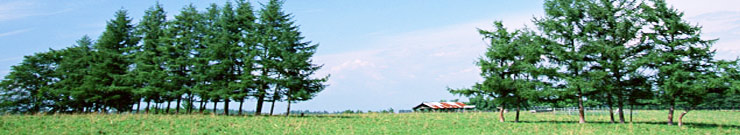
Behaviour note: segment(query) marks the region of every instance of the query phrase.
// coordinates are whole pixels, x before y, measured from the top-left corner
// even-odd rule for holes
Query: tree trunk
[[[141,101],[139,99],[139,102],[137,104],[136,114],[140,114],[141,112],[140,113],[141,108],[140,110]]]
[[[624,112],[623,110],[624,106],[623,101],[621,97],[621,93],[619,98],[618,96],[618,104],[617,102],[618,107],[619,123],[624,124],[625,122]]]
[[[217,109],[217,106],[218,100],[214,100],[213,110],[212,108],[213,112],[211,112],[215,115],[217,115],[217,111],[216,113]]]
[[[681,127],[683,125],[682,120],[682,119],[688,112],[688,110],[687,110],[682,113],[681,114],[679,117],[678,122],[678,126]]]
[[[255,114],[256,115],[258,116],[261,115],[262,108],[264,101],[266,89],[267,85],[264,79],[261,85],[260,83],[260,85],[257,100],[257,102]],[[266,69],[263,64],[262,71],[262,76],[266,77],[267,75],[267,69]]]
[[[172,102],[168,101],[164,103],[168,104],[166,106],[165,113],[163,114],[169,114],[169,111],[171,107],[171,103]]]
[[[579,114],[579,123],[586,123],[584,113],[584,108],[583,104],[582,93],[580,88],[578,88],[578,92],[577,95],[578,93],[577,99],[578,97]]]
[[[154,114],[158,114],[159,112],[159,103],[156,102],[156,100],[154,106],[153,110]]]
[[[148,101],[145,109],[145,113],[147,113],[148,114],[151,107],[150,105],[151,101],[152,100]]]
[[[174,114],[179,114],[180,110],[181,98],[182,97],[178,96],[175,107],[176,107],[176,113]]]
[[[291,96],[291,91],[289,88],[286,94],[288,104],[286,112],[286,117],[290,115],[291,99],[292,101]]]
[[[257,101],[257,107],[256,105],[255,115],[259,116],[260,115],[261,115],[262,108],[264,100],[264,96],[266,95],[263,94],[259,94]]]
[[[518,105],[516,109],[516,114],[515,121],[513,122],[518,123],[519,121],[520,107],[519,105]]]
[[[238,115],[242,115],[242,110],[244,109],[242,109],[244,101],[244,99],[240,100]]]
[[[291,104],[290,97],[288,97],[288,101],[287,110],[285,115],[288,116],[290,115],[290,110],[291,112],[290,107],[291,109]]]
[[[669,109],[668,116],[668,125],[673,125],[673,120],[674,108],[675,106],[672,102],[671,105]]]
[[[610,122],[611,123],[615,123],[614,114],[612,105],[612,101],[611,94],[607,93],[607,97],[606,95],[607,101],[607,106],[609,110]]]
[[[201,98],[199,108],[199,113],[203,114],[205,110],[205,103],[204,105],[205,99]]]
[[[633,122],[632,118],[634,106],[633,104],[630,104],[630,123],[632,123]]]
[[[274,99],[271,101],[271,105],[269,115],[272,116],[273,114],[275,103],[275,99]]]
[[[505,119],[503,114],[505,109],[505,104],[502,104],[502,105],[499,111],[499,121],[501,122],[505,122]]]
[[[229,113],[229,104],[230,100],[227,98],[225,99],[224,108],[224,115],[227,115],[228,117]]]
[[[188,101],[187,114],[191,114],[193,109],[193,101],[194,95],[193,97],[192,93],[188,93]]]

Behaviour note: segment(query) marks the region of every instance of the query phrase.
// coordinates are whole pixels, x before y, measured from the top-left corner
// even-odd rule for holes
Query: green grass
[[[629,124],[608,124],[609,115],[587,115],[588,124],[577,124],[577,116],[546,113],[533,114],[526,112],[521,113],[521,123],[505,122],[498,122],[497,113],[418,113],[396,114],[379,114],[375,113],[365,114],[321,115],[299,117],[263,116],[259,117],[251,116],[178,115],[147,115],[115,114],[105,115],[97,114],[75,115],[10,115],[0,116],[0,134],[6,135],[17,134],[374,134],[461,134],[465,135],[474,134],[644,134],[690,134],[694,135],[703,134],[740,134],[740,112],[726,111],[692,111],[684,119],[685,127],[669,126],[665,124],[667,111],[641,111],[633,117],[634,123]],[[514,113],[506,113],[507,121],[513,121]]]

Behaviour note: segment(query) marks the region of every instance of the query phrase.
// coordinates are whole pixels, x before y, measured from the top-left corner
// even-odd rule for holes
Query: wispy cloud
[[[384,107],[403,108],[421,101],[436,101],[440,99],[448,99],[461,98],[451,94],[445,90],[448,86],[454,88],[470,86],[482,79],[478,76],[480,72],[474,63],[475,59],[483,54],[487,45],[475,28],[490,29],[493,20],[503,20],[506,25],[512,29],[523,28],[525,24],[530,24],[531,15],[524,16],[510,16],[502,18],[495,18],[450,25],[400,33],[387,33],[370,36],[369,48],[361,50],[330,54],[317,54],[314,62],[324,64],[324,66],[316,75],[332,74],[329,80],[330,87],[323,91],[317,99],[309,101],[305,104],[326,104],[342,99],[357,101],[353,106],[365,106],[369,108]],[[338,105],[342,108],[350,108],[352,106]],[[380,97],[385,100],[376,100]]]
[[[43,5],[36,2],[28,1],[13,1],[11,2],[4,2],[0,3],[0,22],[4,21],[8,21],[33,16],[45,16],[58,14],[74,10],[72,8],[68,8],[59,10],[48,11]]]
[[[706,39],[720,39],[714,44],[713,49],[717,50],[717,59],[734,59],[738,57],[740,50],[740,30],[740,11],[718,11],[716,12],[710,12],[694,16],[688,17],[687,16],[687,20],[698,25],[702,26],[702,37]]]
[[[0,37],[2,37],[14,35],[30,31],[31,30],[33,29],[31,28],[28,28],[24,29],[20,29],[11,31],[5,32],[0,33]]]
[[[19,57],[12,57],[4,58],[0,58],[0,62],[6,62],[20,60],[24,58],[21,56],[17,56]]]

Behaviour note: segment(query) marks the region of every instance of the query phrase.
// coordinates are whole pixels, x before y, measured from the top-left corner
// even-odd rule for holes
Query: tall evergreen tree
[[[46,110],[49,105],[45,103],[48,98],[51,87],[57,79],[54,71],[56,67],[58,59],[54,58],[54,52],[45,52],[41,53],[37,53],[33,55],[25,56],[21,64],[11,67],[11,71],[0,83],[0,98],[0,109],[4,110],[7,112],[16,112],[21,113],[25,112],[30,113],[37,113]]]
[[[584,112],[584,100],[586,95],[594,91],[593,86],[593,82],[589,75],[589,70],[588,65],[592,64],[594,60],[587,57],[589,52],[583,48],[588,48],[588,44],[580,40],[584,38],[584,22],[583,18],[586,17],[586,9],[585,1],[581,0],[546,0],[544,5],[545,11],[545,17],[535,20],[535,23],[549,41],[546,49],[551,53],[547,55],[548,59],[556,65],[559,65],[564,71],[558,73],[556,81],[564,82],[563,88],[565,94],[560,96],[566,97],[571,96],[575,96],[578,105],[579,123],[586,123]]]
[[[168,81],[168,74],[165,68],[166,52],[163,52],[164,47],[166,47],[165,41],[166,37],[165,33],[166,27],[166,14],[159,3],[147,10],[137,30],[137,33],[142,35],[142,45],[136,48],[137,50],[134,57],[135,66],[130,75],[135,78],[133,86],[136,88],[135,93],[146,102],[153,101],[157,103],[165,102],[167,100],[162,97],[168,97],[168,90],[172,90],[174,88],[169,83],[175,81]],[[137,98],[137,102],[139,105],[142,101]],[[149,107],[149,103],[146,104],[147,111]]]
[[[673,125],[673,113],[676,105],[682,105],[685,111],[679,116],[679,121],[678,125],[682,126],[682,117],[694,107],[701,104],[709,88],[714,87],[711,78],[713,78],[710,72],[712,65],[712,59],[714,52],[710,47],[716,40],[707,40],[701,39],[701,27],[692,25],[681,18],[683,14],[675,9],[669,8],[664,0],[652,0],[650,4],[645,4],[641,6],[642,11],[651,31],[644,33],[649,39],[648,43],[652,48],[647,56],[648,66],[658,71],[654,76],[658,90],[658,95],[661,102],[669,105],[668,124]]]
[[[55,90],[54,95],[60,95],[62,99],[55,101],[55,103],[59,111],[69,111],[80,112],[89,111],[92,106],[92,102],[85,100],[97,93],[92,93],[92,89],[84,85],[87,78],[89,78],[91,69],[90,68],[94,51],[92,47],[93,41],[88,36],[84,36],[78,40],[76,45],[60,51],[60,55],[61,59],[55,72],[59,77],[59,81],[53,85]],[[70,109],[72,110],[67,110],[66,108]]]
[[[236,65],[237,69],[236,77],[238,77],[237,81],[233,81],[230,85],[237,89],[233,97],[235,100],[239,101],[238,115],[242,115],[242,107],[244,102],[257,86],[256,85],[255,75],[251,74],[256,71],[255,69],[255,59],[259,52],[256,48],[256,43],[258,40],[256,19],[257,20],[251,5],[248,1],[237,1],[236,14],[235,20],[241,33],[240,42],[239,46],[241,51],[238,56]]]
[[[642,21],[637,14],[638,1],[630,0],[603,0],[599,1],[589,1],[585,2],[586,12],[583,31],[586,38],[585,42],[590,45],[585,50],[591,53],[586,57],[590,57],[596,61],[590,68],[594,72],[602,72],[594,74],[603,82],[598,91],[606,94],[607,106],[611,109],[613,105],[612,99],[617,99],[616,103],[620,123],[625,123],[624,110],[624,106],[629,92],[626,88],[627,82],[633,78],[634,73],[639,67],[634,61],[644,54],[645,50],[643,46],[638,44],[640,40],[638,35],[642,27]],[[610,114],[613,123],[614,121],[613,113]],[[629,42],[633,42],[630,46]]]
[[[135,102],[131,84],[131,78],[126,76],[132,61],[130,57],[135,47],[138,43],[139,38],[133,33],[135,28],[127,14],[126,10],[122,9],[116,12],[114,19],[108,22],[105,30],[99,39],[97,43],[93,46],[97,51],[94,56],[91,74],[91,79],[86,81],[98,94],[90,100],[95,101],[97,109],[106,113],[109,107],[119,112],[129,111]]]
[[[540,42],[533,33],[527,30],[510,32],[506,29],[500,21],[494,23],[495,29],[491,31],[479,30],[479,32],[485,39],[490,40],[490,44],[484,57],[480,58],[477,63],[481,70],[481,76],[485,79],[483,83],[478,83],[470,89],[450,89],[450,93],[481,98],[493,98],[494,102],[499,104],[499,119],[501,123],[505,121],[503,113],[507,105],[514,105],[517,109],[517,115],[514,122],[518,122],[518,115],[521,107],[526,107],[527,101],[535,98],[537,86],[542,84],[536,81],[542,71],[546,68],[538,66],[544,50],[538,43]]]
[[[171,40],[169,46],[166,48],[169,55],[167,63],[170,73],[170,78],[182,85],[175,85],[180,87],[174,87],[187,95],[187,106],[185,106],[188,113],[192,113],[195,94],[198,94],[201,98],[205,97],[204,92],[198,89],[204,89],[205,80],[200,76],[208,70],[206,70],[208,62],[205,59],[204,53],[206,48],[203,43],[203,23],[201,14],[199,14],[195,7],[192,4],[185,7],[181,10],[180,14],[175,16],[175,20],[171,21],[167,31],[170,35]]]
[[[233,84],[238,78],[236,71],[240,68],[239,60],[243,54],[243,50],[239,45],[241,38],[241,31],[235,20],[235,13],[231,3],[227,2],[223,8],[221,8],[221,14],[215,24],[217,28],[216,40],[209,46],[210,70],[211,84],[213,84],[214,90],[213,96],[224,100],[224,114],[228,116],[229,108],[229,103],[235,92],[240,87]]]
[[[328,80],[328,76],[317,78],[313,78],[314,73],[322,67],[312,63],[312,57],[315,53],[318,44],[313,44],[309,41],[303,41],[304,38],[298,28],[291,19],[291,14],[282,12],[282,1],[272,0],[264,7],[261,13],[263,24],[269,24],[265,26],[278,33],[278,35],[269,35],[275,33],[269,33],[266,37],[274,36],[276,40],[275,47],[276,53],[274,53],[278,59],[276,64],[276,68],[278,76],[277,82],[273,96],[273,107],[274,102],[281,99],[280,94],[283,94],[288,103],[286,116],[290,115],[290,106],[293,102],[310,100],[327,86],[323,83]],[[285,92],[280,92],[281,88],[284,88]]]

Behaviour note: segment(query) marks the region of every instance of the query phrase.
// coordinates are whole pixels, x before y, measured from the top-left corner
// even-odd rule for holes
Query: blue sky
[[[295,0],[285,2],[285,11],[293,14],[306,39],[321,44],[314,58],[314,63],[325,65],[316,75],[331,74],[329,86],[313,100],[292,105],[293,110],[339,111],[349,109],[354,110],[409,109],[422,101],[438,101],[442,99],[467,99],[449,94],[446,90],[447,87],[457,88],[470,86],[481,80],[478,69],[474,64],[475,59],[484,53],[486,44],[476,32],[476,28],[489,29],[492,21],[501,20],[509,27],[514,28],[533,27],[529,19],[543,15],[542,1],[536,0],[511,1],[507,0],[472,0],[460,1],[438,0],[406,0],[402,1],[388,0],[358,1],[338,0]],[[96,39],[104,29],[106,21],[112,18],[115,11],[122,8],[127,10],[136,23],[141,19],[146,9],[155,2],[142,0],[128,1],[94,0],[58,1],[24,0],[0,1],[0,78],[7,74],[11,66],[20,62],[23,56],[52,49],[59,49],[70,46],[83,35],[88,35]],[[668,0],[670,4],[685,12],[688,21],[702,25],[705,38],[721,38],[714,48],[717,49],[717,59],[735,59],[740,52],[740,9],[736,8],[740,1],[730,0],[709,0],[705,1],[683,0]],[[161,0],[170,20],[184,6],[192,2],[177,0]],[[191,1],[201,10],[211,3],[222,4],[226,1]],[[249,110],[254,110],[254,99],[243,106]],[[285,103],[278,103],[276,109],[283,113]],[[260,1],[252,1],[258,10]]]

